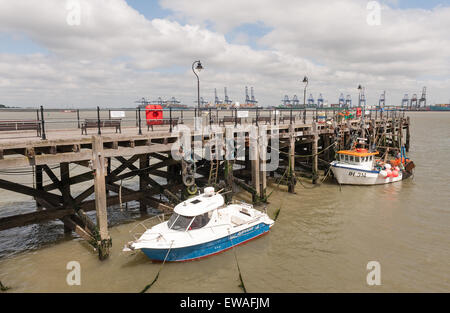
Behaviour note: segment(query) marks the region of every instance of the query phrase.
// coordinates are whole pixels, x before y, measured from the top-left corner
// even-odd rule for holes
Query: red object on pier
[[[359,117],[360,117],[362,113],[362,109],[358,107],[356,110],[356,116]]]
[[[147,105],[145,111],[146,109],[146,119],[147,125],[160,125],[162,124],[163,116],[163,110],[161,105]]]

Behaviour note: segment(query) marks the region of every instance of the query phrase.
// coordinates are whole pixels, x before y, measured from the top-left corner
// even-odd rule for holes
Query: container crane
[[[385,107],[385,99],[386,91],[382,91],[384,92],[380,95],[379,103],[378,105],[380,109]]]
[[[345,98],[343,93],[341,93],[339,97],[339,101],[338,101],[340,109],[341,108],[345,106]]]
[[[409,106],[409,98],[408,94],[405,94],[402,100],[401,106],[402,108],[406,108],[406,110]]]
[[[231,105],[233,101],[229,99],[227,92],[227,87],[224,87],[224,103],[228,105]]]
[[[309,108],[315,107],[314,99],[312,94],[311,93],[308,99],[308,104],[307,104]]]
[[[291,100],[290,100],[288,95],[285,95],[283,100],[282,101],[283,105],[286,106],[290,106],[291,104]]]
[[[423,87],[421,98],[420,98],[418,103],[418,107],[426,107],[426,87]]]
[[[324,100],[322,95],[320,92],[319,97],[317,101],[317,107],[319,108],[323,108],[323,106]]]

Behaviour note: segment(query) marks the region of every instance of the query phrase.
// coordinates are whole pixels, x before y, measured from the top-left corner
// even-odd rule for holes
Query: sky
[[[303,97],[303,76],[309,79],[307,97],[311,92],[316,100],[321,93],[328,103],[338,103],[339,94],[350,95],[355,103],[358,97],[358,85],[364,86],[368,105],[376,104],[381,94],[386,91],[387,105],[400,105],[403,94],[421,94],[423,86],[427,87],[428,104],[450,103],[450,0],[435,1],[401,0],[368,1],[360,0],[226,0],[162,0],[156,1],[130,0],[0,0],[0,104],[25,107],[41,106],[62,108],[79,107],[134,107],[136,100],[144,97],[150,100],[176,98],[189,105],[194,105],[197,97],[197,81],[191,69],[193,61],[201,60],[204,69],[200,74],[201,97],[214,102],[214,88],[218,90],[219,98],[223,99],[223,87],[227,87],[229,97],[234,101],[245,102],[245,86],[253,87],[259,104],[265,106],[280,104],[285,95]]]

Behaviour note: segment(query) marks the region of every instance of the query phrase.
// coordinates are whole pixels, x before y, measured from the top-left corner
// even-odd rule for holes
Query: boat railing
[[[129,230],[130,233],[134,231],[136,228],[140,227],[144,228],[144,232],[150,228],[152,227],[147,227],[149,222],[158,219],[159,223],[161,223],[165,221],[165,214],[163,213],[156,215],[136,224],[131,230]],[[134,237],[136,237],[135,235],[141,234],[142,235],[144,233],[136,233],[135,232]],[[153,225],[151,226],[154,226],[154,222]]]

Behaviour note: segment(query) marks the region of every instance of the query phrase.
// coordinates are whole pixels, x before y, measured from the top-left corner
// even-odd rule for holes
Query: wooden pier
[[[97,249],[100,259],[107,258],[112,242],[108,230],[107,207],[138,200],[142,214],[146,214],[149,207],[168,213],[181,200],[197,193],[198,189],[209,185],[227,189],[233,186],[250,193],[255,203],[267,201],[267,181],[271,179],[288,186],[288,192],[294,192],[298,175],[310,178],[313,185],[318,183],[320,170],[326,171],[337,150],[348,148],[354,140],[364,132],[369,145],[377,144],[384,152],[395,153],[402,144],[409,150],[410,142],[410,119],[401,114],[386,116],[366,116],[364,123],[358,118],[346,120],[334,113],[320,122],[317,116],[306,116],[306,110],[283,111],[284,118],[279,117],[270,110],[262,110],[253,118],[244,119],[239,125],[236,118],[213,116],[210,111],[201,130],[197,130],[187,121],[180,123],[192,129],[189,134],[193,142],[200,141],[204,147],[202,154],[206,153],[213,157],[207,159],[201,158],[192,163],[172,158],[172,149],[180,144],[180,133],[172,122],[156,126],[153,130],[141,129],[141,121],[134,126],[122,127],[120,134],[113,129],[102,130],[100,135],[93,130],[90,135],[82,135],[79,129],[49,130],[45,133],[45,124],[41,128],[45,135],[45,139],[21,132],[0,132],[0,171],[22,168],[31,169],[34,179],[33,187],[0,178],[0,188],[32,197],[36,200],[36,212],[22,213],[17,208],[17,214],[0,218],[0,231],[16,227],[58,219],[64,222],[64,232],[74,231]],[[279,164],[275,171],[267,171],[264,155],[273,153],[273,146],[263,145],[258,136],[256,145],[250,145],[251,125],[258,135],[262,129],[270,140],[276,130],[279,140],[278,154]],[[135,176],[140,179],[136,190],[124,187],[120,182]],[[84,182],[92,182],[91,186],[78,194],[74,194],[70,187]],[[87,171],[77,175],[70,174],[70,164],[77,164]],[[230,143],[216,133],[231,133],[233,151],[227,151]],[[96,221],[91,220],[86,212],[96,210]],[[121,164],[114,169],[110,168],[113,159]],[[239,141],[236,133],[244,133],[244,141]],[[44,184],[44,174],[48,177],[49,184]],[[217,132],[203,131],[209,127]],[[231,153],[233,159],[223,157]],[[95,200],[86,199],[94,194]],[[240,158],[236,155],[240,150],[242,154]]]

